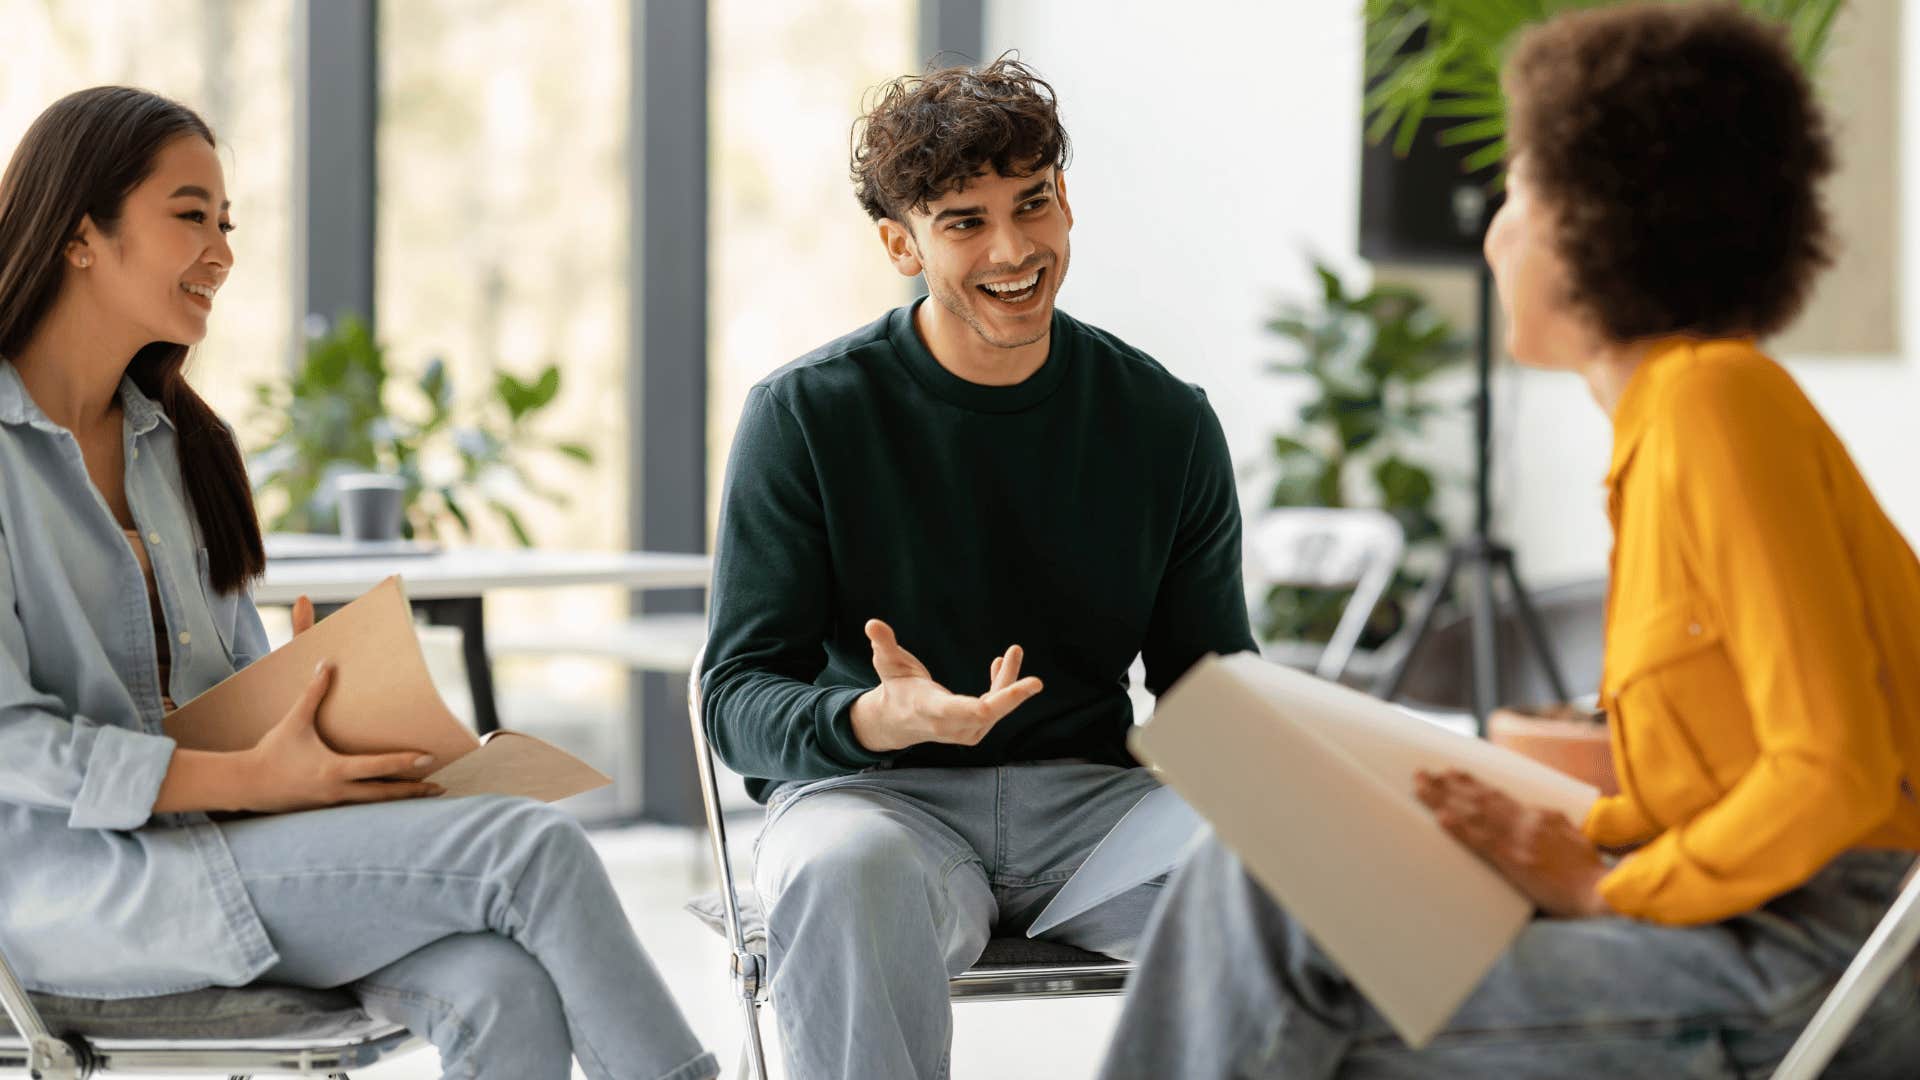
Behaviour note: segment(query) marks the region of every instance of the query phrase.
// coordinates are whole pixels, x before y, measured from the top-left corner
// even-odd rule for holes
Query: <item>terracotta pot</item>
[[[1595,786],[1604,795],[1617,794],[1618,786],[1613,767],[1608,727],[1604,722],[1596,722],[1585,715],[1568,715],[1569,709],[1554,715],[1540,715],[1504,708],[1495,710],[1488,719],[1488,738],[1490,742],[1514,751]]]

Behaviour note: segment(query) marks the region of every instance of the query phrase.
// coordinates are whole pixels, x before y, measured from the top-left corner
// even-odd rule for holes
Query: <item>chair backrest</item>
[[[1908,964],[1920,939],[1920,862],[1916,862],[1896,899],[1774,1073],[1772,1080],[1814,1080],[1822,1073],[1888,980]]]
[[[1245,543],[1249,581],[1262,591],[1278,584],[1330,589],[1350,588],[1354,591],[1331,638],[1316,664],[1315,673],[1325,678],[1338,678],[1351,658],[1372,611],[1391,584],[1404,554],[1405,534],[1397,520],[1382,510],[1357,508],[1273,508],[1259,515],[1249,526]]]

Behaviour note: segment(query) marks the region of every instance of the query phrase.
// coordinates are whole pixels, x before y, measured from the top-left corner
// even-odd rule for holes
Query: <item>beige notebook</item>
[[[1598,795],[1594,788],[1504,749],[1448,730],[1357,691],[1244,654],[1204,658],[1161,698],[1150,721],[1134,730],[1129,747],[1199,812],[1269,894],[1286,909],[1413,1048],[1422,1046],[1436,1034],[1533,916],[1533,905],[1498,873],[1446,832],[1414,794],[1415,771],[1460,768],[1528,803],[1560,810],[1577,823]]]
[[[448,796],[484,794],[521,795],[551,802],[611,783],[610,779],[566,752],[530,735],[501,731],[479,740],[446,706],[431,681],[400,578],[390,577],[355,601],[166,717],[165,732],[186,749],[232,751],[251,747],[286,714],[305,691],[319,662],[329,659],[335,666],[332,684],[318,711],[317,730],[327,744],[343,754],[418,750],[435,756],[437,769],[424,777],[445,787]],[[399,775],[420,780],[421,770]]]

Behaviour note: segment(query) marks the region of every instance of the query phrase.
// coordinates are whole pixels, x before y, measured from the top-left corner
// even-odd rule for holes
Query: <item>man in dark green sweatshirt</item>
[[[754,877],[767,911],[774,1000],[790,1075],[798,1080],[944,1076],[951,1035],[946,978],[971,966],[991,934],[1020,934],[1100,839],[1154,784],[1124,748],[1132,717],[1126,673],[1137,655],[1156,696],[1203,655],[1253,649],[1241,577],[1240,516],[1225,438],[1204,394],[1123,341],[1054,309],[1069,263],[1068,145],[1050,87],[1019,62],[1004,58],[980,69],[952,68],[894,81],[856,130],[853,169],[858,195],[897,271],[923,276],[930,296],[789,363],[750,390],[729,464],[720,525],[703,696],[712,745],[769,808]],[[1158,889],[1150,883],[1059,926],[1047,937],[1117,957],[1131,955]]]

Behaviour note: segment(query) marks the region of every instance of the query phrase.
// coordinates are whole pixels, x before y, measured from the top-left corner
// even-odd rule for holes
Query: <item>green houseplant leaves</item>
[[[1499,84],[1499,68],[1518,31],[1567,10],[1603,6],[1619,0],[1365,0],[1366,34],[1364,111],[1369,140],[1378,143],[1392,135],[1396,153],[1406,154],[1422,124],[1430,118],[1442,125],[1437,138],[1441,144],[1474,147],[1463,164],[1468,172],[1499,165],[1506,151],[1506,114]],[[1740,0],[1757,15],[1785,24],[1797,58],[1810,71],[1816,70],[1844,0]]]
[[[1321,290],[1317,303],[1281,305],[1266,328],[1291,344],[1290,357],[1269,365],[1270,371],[1307,382],[1314,392],[1299,408],[1297,425],[1271,442],[1277,474],[1268,502],[1272,507],[1370,505],[1385,509],[1402,524],[1412,553],[1443,547],[1447,536],[1433,506],[1439,489],[1432,471],[1420,460],[1416,443],[1435,406],[1421,395],[1427,380],[1465,358],[1464,345],[1418,291],[1388,284],[1355,293],[1328,266],[1314,265]],[[1260,621],[1262,635],[1269,640],[1325,641],[1336,626],[1350,592],[1280,585],[1269,589]],[[1403,568],[1361,638],[1363,646],[1379,645],[1398,628],[1406,602],[1424,579]]]
[[[524,463],[529,454],[553,453],[586,465],[593,461],[591,449],[579,443],[543,439],[533,425],[559,394],[562,374],[552,363],[530,382],[501,371],[482,400],[460,403],[443,360],[433,359],[415,379],[395,378],[382,347],[361,320],[343,317],[326,333],[310,339],[304,360],[289,379],[255,385],[256,421],[271,427],[271,440],[249,462],[256,493],[282,505],[267,523],[272,531],[333,532],[338,526],[332,479],[345,472],[389,472],[405,479],[405,535],[425,537],[449,531],[470,537],[476,511],[494,515],[523,546],[532,546],[533,536],[507,495],[524,491],[558,505],[564,497],[536,486]]]

